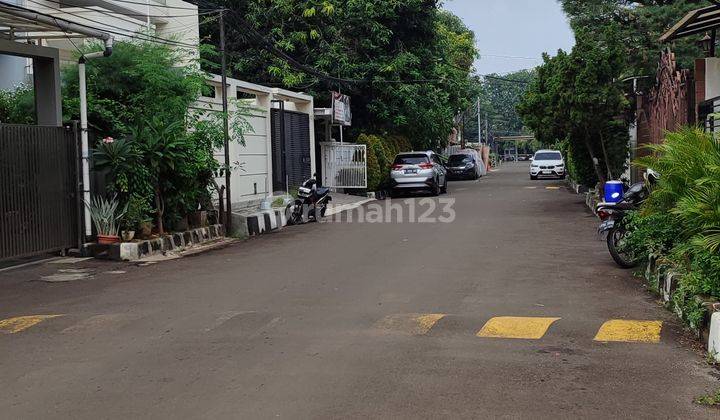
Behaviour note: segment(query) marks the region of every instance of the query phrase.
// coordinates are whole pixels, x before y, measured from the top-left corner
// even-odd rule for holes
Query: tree
[[[437,0],[312,0],[300,2],[293,0],[229,0],[225,6],[232,10],[228,13],[227,47],[233,76],[257,83],[307,91],[316,98],[316,103],[329,103],[329,90],[339,90],[352,96],[353,126],[368,132],[386,132],[408,135],[416,149],[441,146],[452,128],[453,117],[469,105],[470,80],[469,76],[476,53],[473,33],[465,27],[459,18],[440,8]],[[209,36],[217,40],[215,32],[207,32]]]
[[[626,118],[629,104],[617,79],[624,68],[624,53],[619,32],[615,26],[610,26],[600,33],[590,33],[583,30],[576,30],[576,44],[570,55],[560,51],[556,57],[544,56],[544,63],[538,70],[538,78],[533,82],[518,109],[526,124],[533,129],[537,138],[544,143],[551,144],[559,140],[568,139],[576,166],[581,161],[591,164],[595,171],[596,179],[583,179],[584,183],[591,184],[597,181],[603,183],[608,179],[616,178],[624,168],[627,155],[628,125]]]
[[[598,31],[613,25],[618,29],[627,59],[625,73],[629,76],[641,75],[654,76],[657,60],[664,48],[657,39],[689,11],[713,4],[707,0],[640,0],[636,1],[624,0],[561,0],[563,9],[568,16],[574,31]],[[680,66],[687,68],[693,68],[695,58],[703,55],[695,44],[693,37],[673,41],[673,48]]]
[[[482,77],[474,77],[471,86],[471,97],[480,99],[481,126],[480,131],[484,130],[485,118],[487,117],[490,131],[497,135],[507,135],[530,134],[524,126],[523,120],[517,112],[517,106],[524,96],[529,84],[535,77],[535,70],[529,69],[515,72],[504,75],[492,74]],[[466,138],[474,139],[478,132],[477,111],[477,104],[473,101],[465,112],[465,120],[464,131]]]
[[[147,42],[120,41],[115,43],[111,57],[87,61],[88,110],[88,125],[102,138],[112,137],[119,140],[97,141],[94,145],[94,170],[108,170],[108,189],[124,202],[129,201],[131,197],[153,207],[157,229],[162,234],[167,226],[201,207],[208,208],[215,175],[221,168],[213,153],[223,144],[223,124],[221,113],[190,108],[205,88],[207,76],[197,63],[184,61],[183,51],[175,50],[166,45]],[[78,82],[77,67],[66,67],[63,72],[63,103],[65,118],[78,119]],[[232,138],[242,142],[242,134],[250,128],[241,115],[229,115]],[[89,50],[98,49],[91,44]]]
[[[33,87],[25,85],[20,85],[15,88],[7,90],[0,90],[0,123],[11,124],[35,124],[35,101]]]

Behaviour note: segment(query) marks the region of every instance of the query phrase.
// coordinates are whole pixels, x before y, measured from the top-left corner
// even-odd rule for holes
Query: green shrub
[[[368,191],[376,191],[385,187],[389,181],[390,170],[396,154],[413,150],[407,137],[395,135],[384,136],[369,134],[361,134],[357,140],[358,143],[367,145],[368,183]]]
[[[138,195],[131,195],[127,201],[125,208],[126,210],[124,215],[121,220],[120,225],[123,230],[129,231],[133,231],[138,229],[141,223],[152,221],[151,215],[153,210],[148,200]]]
[[[367,172],[368,191],[374,191],[380,189],[383,179],[383,175],[380,167],[375,145],[377,138],[363,134],[358,137],[357,143],[367,145]]]
[[[622,247],[624,251],[645,260],[649,254],[664,255],[671,251],[674,247],[677,239],[682,231],[683,227],[675,217],[667,213],[651,213],[643,216],[640,212],[629,212],[624,221],[627,225],[628,233],[624,238]]]
[[[631,232],[623,245],[635,252],[664,254],[663,260],[681,275],[677,288],[672,297],[673,302],[680,311],[683,318],[691,327],[698,328],[704,319],[705,309],[694,296],[701,295],[720,298],[720,144],[709,134],[699,129],[687,129],[667,134],[664,144],[649,146],[653,155],[639,159],[637,165],[660,172],[660,179],[643,206],[641,215],[631,215],[629,221]]]
[[[648,211],[669,212],[681,220],[684,228],[682,237],[694,247],[716,253],[720,250],[720,144],[709,134],[699,129],[686,129],[679,132],[668,134],[663,144],[651,146],[654,155],[637,160],[641,166],[653,169],[661,174],[659,182],[650,196],[646,205]]]
[[[32,86],[20,85],[14,89],[6,90],[0,90],[0,123],[11,124],[35,124],[35,105],[34,92]]]

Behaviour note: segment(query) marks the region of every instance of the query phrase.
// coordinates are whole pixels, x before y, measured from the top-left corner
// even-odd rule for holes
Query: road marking
[[[562,318],[532,317],[495,317],[490,319],[475,336],[486,338],[502,338],[525,339],[538,339],[542,338],[552,324]]]
[[[660,341],[660,337],[662,326],[662,321],[615,320],[609,320],[604,323],[599,330],[594,339],[595,341],[608,342],[640,342],[657,343]]]
[[[377,322],[376,327],[381,329],[401,332],[412,335],[425,335],[447,314],[439,314],[435,313],[427,314],[409,313],[411,314],[400,314],[390,315]]]
[[[526,186],[523,188],[528,189],[537,189],[537,187],[535,186]]]
[[[61,315],[32,315],[28,316],[22,316],[0,320],[0,333],[11,334],[18,333],[36,325],[45,320],[63,316]]]
[[[546,186],[545,189],[548,190],[558,190],[562,187],[554,186]]]

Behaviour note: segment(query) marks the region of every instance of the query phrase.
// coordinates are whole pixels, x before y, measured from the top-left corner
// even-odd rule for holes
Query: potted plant
[[[133,240],[136,231],[144,222],[148,222],[151,220],[146,216],[152,211],[147,201],[141,197],[136,195],[131,195],[126,205],[126,210],[121,222],[121,236],[123,241],[126,242]],[[149,236],[150,232],[147,233]]]
[[[95,196],[90,203],[85,203],[88,208],[97,231],[98,244],[110,244],[119,242],[120,238],[118,235],[118,221],[124,216],[125,210],[118,211],[119,203],[115,197],[107,201],[104,197],[99,196]]]

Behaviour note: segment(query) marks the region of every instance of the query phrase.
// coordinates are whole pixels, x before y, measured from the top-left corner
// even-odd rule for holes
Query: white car
[[[550,177],[564,179],[566,176],[566,168],[564,159],[560,151],[553,150],[538,150],[532,159],[529,173],[532,180],[535,180],[541,177]]]
[[[401,153],[396,156],[391,169],[391,196],[396,197],[400,191],[427,190],[434,196],[447,192],[447,172],[439,156],[431,151],[426,152],[417,152]]]

